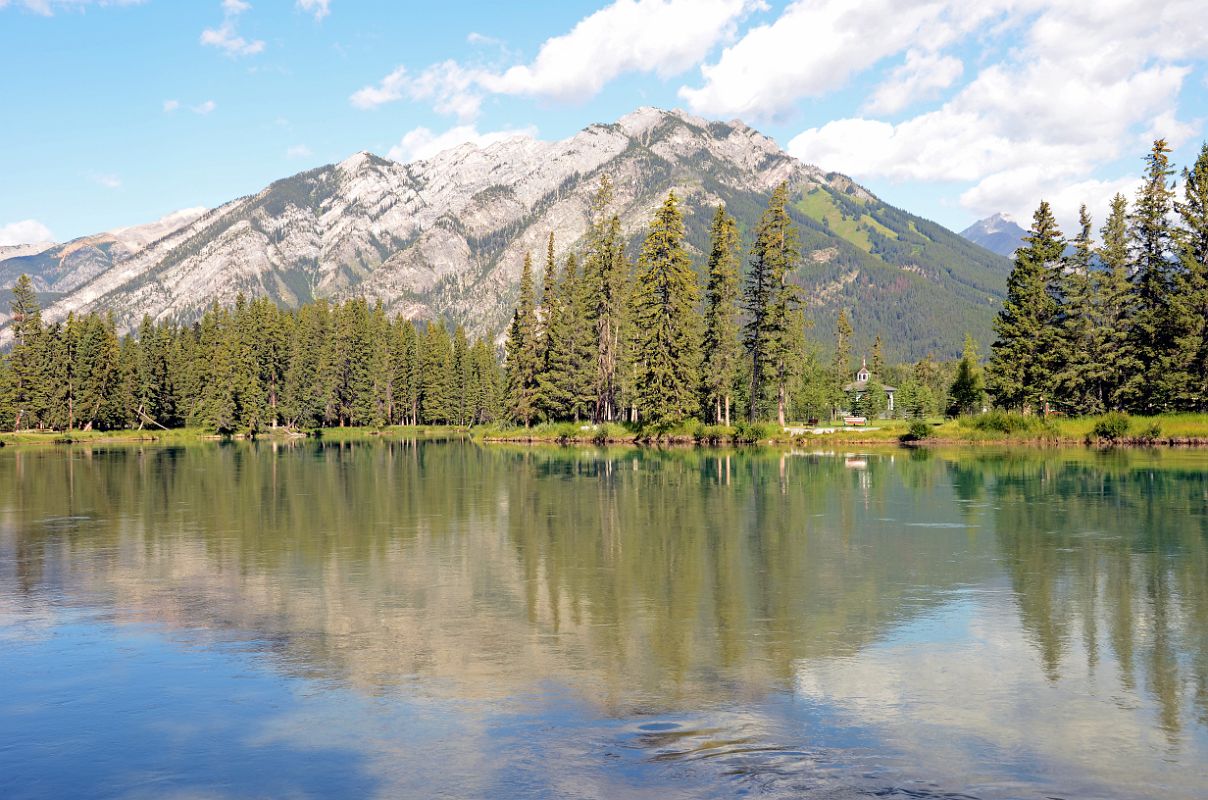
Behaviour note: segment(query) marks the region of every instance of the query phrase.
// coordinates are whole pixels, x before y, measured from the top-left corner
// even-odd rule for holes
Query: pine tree
[[[1181,224],[1175,235],[1180,266],[1171,300],[1174,332],[1173,347],[1164,370],[1170,396],[1176,408],[1185,411],[1208,411],[1208,142],[1202,147],[1194,167],[1184,170],[1184,200],[1175,204]]]
[[[636,402],[642,420],[657,427],[672,425],[692,416],[698,407],[700,340],[696,314],[699,292],[690,259],[684,246],[685,229],[677,197],[671,192],[652,221],[638,261],[638,271],[633,300],[637,365]]]
[[[564,275],[567,321],[571,339],[570,358],[570,376],[568,380],[568,389],[571,395],[570,417],[576,422],[593,417],[596,401],[596,365],[597,353],[596,328],[591,319],[596,300],[590,294],[591,286],[581,270],[575,257],[572,253],[567,260]]]
[[[835,347],[831,364],[832,404],[832,418],[838,405],[846,402],[844,387],[850,381],[851,371],[851,339],[853,330],[845,308],[841,308],[838,315],[835,328]]]
[[[883,379],[885,371],[885,363],[882,348],[882,340],[880,334],[875,336],[871,359],[871,373],[878,379]]]
[[[788,273],[797,266],[800,256],[797,230],[787,212],[788,194],[787,184],[781,183],[774,191],[756,229],[744,295],[744,305],[749,319],[745,327],[745,348],[751,364],[751,385],[748,418],[753,421],[764,415],[768,404],[775,404],[780,425],[785,422],[787,384],[792,372],[792,313],[800,303],[795,287],[788,282]]]
[[[545,337],[541,363],[537,378],[537,406],[542,418],[548,420],[570,419],[577,416],[576,402],[583,393],[583,365],[588,357],[578,344],[589,345],[589,339],[583,335],[576,269],[576,263],[572,255],[568,260],[561,280],[545,291]],[[551,246],[549,257],[553,255]]]
[[[985,400],[985,387],[975,340],[966,333],[963,354],[957,369],[957,373],[948,393],[950,399],[948,413],[952,416],[980,413]]]
[[[1127,199],[1118,193],[1112,200],[1109,215],[1101,231],[1101,244],[1097,252],[1101,268],[1096,274],[1096,346],[1101,354],[1098,358],[1099,374],[1099,404],[1107,410],[1121,410],[1125,403],[1125,387],[1129,377],[1141,368],[1133,344],[1132,326],[1136,299],[1129,276],[1130,262],[1128,246]]]
[[[430,322],[425,328],[421,370],[421,419],[424,424],[448,424],[453,419],[454,411],[452,372],[449,366],[452,361],[452,344],[447,328],[439,322]]]
[[[506,355],[509,410],[512,418],[528,427],[537,414],[536,406],[538,357],[537,324],[534,299],[531,256],[526,253],[522,268],[519,299],[509,331],[506,347]]]
[[[452,359],[450,363],[451,383],[451,422],[458,426],[467,426],[470,422],[471,409],[468,395],[470,380],[469,345],[464,328],[459,324],[454,331],[452,347]]]
[[[1104,411],[1100,394],[1102,354],[1098,335],[1097,288],[1091,218],[1084,204],[1080,209],[1079,232],[1072,242],[1073,251],[1058,270],[1056,278],[1058,310],[1055,320],[1058,326],[1053,339],[1053,386],[1055,395],[1067,411],[1078,414],[1096,414]]]
[[[28,275],[22,274],[13,287],[10,308],[11,328],[13,335],[13,344],[9,359],[12,404],[15,410],[13,427],[15,431],[32,425],[34,414],[34,395],[42,378],[42,341],[44,334],[40,308],[32,282]]]
[[[704,320],[702,383],[705,412],[710,415],[713,422],[729,426],[733,388],[738,374],[740,354],[738,315],[739,267],[739,255],[740,243],[737,223],[726,211],[723,205],[716,210],[710,229],[711,246],[709,255]]]
[[[1008,279],[1007,298],[994,323],[997,339],[992,348],[989,390],[998,405],[1012,409],[1041,410],[1050,392],[1052,373],[1051,345],[1058,305],[1049,289],[1052,267],[1061,261],[1065,243],[1048,203],[1043,200],[1034,215],[1032,227],[1025,239],[1025,246],[1016,250],[1013,269]]]
[[[310,429],[323,426],[326,405],[324,384],[320,372],[320,363],[329,341],[329,308],[326,302],[321,301],[301,307],[297,313],[284,382],[282,401],[282,414],[287,425]]]
[[[110,402],[115,396],[122,377],[120,361],[120,344],[116,334],[112,317],[105,318],[91,314],[81,320],[75,346],[73,377],[73,406],[71,414],[78,426],[87,431],[95,428],[110,429],[121,427],[126,421],[127,409],[115,406]]]
[[[628,265],[624,255],[619,217],[611,212],[613,193],[611,182],[604,176],[593,202],[586,257],[584,263],[583,290],[589,301],[587,320],[594,330],[595,346],[593,421],[598,422],[616,420],[620,410],[620,383],[625,344],[623,336],[625,325],[624,315],[628,290]]]
[[[1175,267],[1172,232],[1169,217],[1173,211],[1174,191],[1170,179],[1174,172],[1169,163],[1169,147],[1164,139],[1156,140],[1147,159],[1146,173],[1130,221],[1133,278],[1136,295],[1137,309],[1132,329],[1134,350],[1140,367],[1126,382],[1125,395],[1133,410],[1145,413],[1157,413],[1170,407],[1172,398],[1163,372],[1175,347],[1175,325],[1171,312],[1175,283]]]

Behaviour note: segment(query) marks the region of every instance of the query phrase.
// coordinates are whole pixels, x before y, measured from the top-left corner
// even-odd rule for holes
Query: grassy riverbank
[[[905,420],[876,420],[866,427],[788,425],[786,429],[769,423],[717,426],[689,423],[672,429],[654,430],[614,423],[596,426],[570,423],[542,424],[526,428],[511,426],[486,426],[473,429],[472,438],[483,442],[635,444],[788,444],[817,441],[856,444],[1008,444],[1178,446],[1194,445],[1208,446],[1208,414],[1186,414],[1149,417],[1128,417],[1123,415],[1071,418],[1026,416],[995,412],[961,419]]]
[[[691,422],[674,428],[657,430],[615,423],[599,425],[564,423],[539,424],[529,427],[490,425],[467,429],[451,426],[336,427],[306,433],[283,428],[262,432],[255,438],[260,441],[291,441],[306,437],[338,442],[378,439],[434,439],[469,438],[482,443],[680,445],[783,445],[816,442],[921,446],[970,444],[993,445],[1208,446],[1208,414],[1188,414],[1136,417],[1120,415],[1074,418],[1024,416],[992,412],[962,419],[904,420],[878,420],[860,428],[790,425],[787,429],[768,423],[717,426]],[[157,442],[182,443],[220,440],[213,432],[198,428],[164,430],[72,431],[31,431],[0,433],[0,446]]]
[[[132,443],[181,443],[219,441],[224,438],[209,430],[200,428],[162,429],[98,431],[26,431],[0,433],[0,446],[39,446],[71,444]],[[291,441],[308,438],[330,441],[356,441],[377,438],[406,439],[425,438],[442,439],[467,437],[467,429],[452,426],[393,426],[384,428],[366,427],[338,427],[306,432],[283,428],[265,430],[254,437],[258,441]],[[244,435],[229,438],[240,439],[254,438]]]

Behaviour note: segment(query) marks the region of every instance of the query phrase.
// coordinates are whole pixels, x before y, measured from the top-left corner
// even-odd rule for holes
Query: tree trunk
[[[724,399],[724,423],[726,427],[730,427],[730,396],[727,394]]]

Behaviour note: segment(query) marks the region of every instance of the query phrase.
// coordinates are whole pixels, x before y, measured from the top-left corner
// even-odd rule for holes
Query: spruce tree
[[[1008,279],[1007,298],[994,323],[997,339],[992,348],[989,389],[998,405],[1011,409],[1041,411],[1050,392],[1053,365],[1051,351],[1057,304],[1048,287],[1053,265],[1061,261],[1065,243],[1048,203],[1043,200],[1034,215],[1032,228],[1025,238],[1025,246],[1016,250],[1013,269]]]
[[[738,309],[740,240],[737,223],[726,211],[724,206],[719,206],[714,215],[711,226],[704,319],[702,382],[704,409],[714,423],[729,425],[733,388],[738,374],[740,355]]]
[[[699,407],[697,392],[699,381],[700,338],[697,322],[698,287],[684,243],[685,229],[677,197],[671,192],[652,221],[640,254],[633,300],[633,313],[637,375],[635,400],[642,420],[657,427],[672,425],[692,416]]]
[[[1175,173],[1169,162],[1169,147],[1164,139],[1155,141],[1146,161],[1146,171],[1130,220],[1132,267],[1137,307],[1132,331],[1134,352],[1140,366],[1125,385],[1125,395],[1133,410],[1144,413],[1158,413],[1170,407],[1172,399],[1164,371],[1175,348],[1176,328],[1172,313],[1173,297],[1175,289],[1175,261],[1173,257],[1173,238],[1169,217],[1173,211],[1174,191],[1170,178]]]
[[[1194,167],[1184,170],[1184,200],[1175,204],[1181,225],[1176,232],[1176,247],[1180,263],[1171,303],[1174,332],[1173,348],[1164,371],[1169,394],[1176,408],[1185,411],[1208,411],[1208,142],[1202,146]]]
[[[537,414],[536,404],[538,356],[537,325],[533,285],[531,256],[527,252],[523,262],[518,303],[509,331],[506,347],[507,378],[509,411],[512,418],[528,427]]]
[[[774,404],[780,424],[785,422],[787,384],[793,369],[791,362],[793,337],[790,327],[794,311],[800,303],[795,287],[787,281],[789,272],[799,264],[800,256],[797,230],[788,214],[788,187],[782,182],[774,191],[756,229],[744,294],[744,306],[748,315],[744,343],[751,367],[750,397],[748,415],[751,422],[765,415],[768,407]]]
[[[1129,378],[1141,367],[1135,353],[1132,331],[1136,298],[1129,276],[1130,264],[1126,197],[1118,193],[1112,200],[1108,217],[1100,231],[1101,243],[1096,253],[1101,266],[1096,275],[1096,347],[1101,354],[1098,359],[1099,385],[1097,391],[1100,405],[1107,410],[1122,410],[1125,406],[1125,388]]]
[[[421,381],[422,388],[421,405],[421,420],[423,424],[449,424],[455,414],[454,407],[451,364],[452,360],[452,342],[444,324],[434,321],[428,323],[425,329],[422,352]]]
[[[831,363],[832,407],[832,415],[839,404],[847,404],[844,388],[851,380],[851,339],[853,330],[845,308],[841,308],[836,321],[835,332],[835,347]]]
[[[594,331],[595,348],[593,385],[594,389],[594,407],[591,413],[595,422],[610,421],[617,418],[620,412],[620,382],[625,343],[623,336],[625,325],[624,315],[628,290],[628,265],[625,257],[619,217],[611,211],[613,196],[612,184],[604,175],[593,202],[583,274],[583,290],[588,301],[587,320]]]
[[[1095,272],[1092,222],[1086,206],[1082,205],[1079,218],[1079,232],[1071,242],[1073,251],[1058,270],[1056,299],[1058,303],[1057,324],[1051,356],[1054,362],[1053,386],[1055,395],[1065,411],[1077,414],[1095,414],[1104,412],[1099,389],[1102,382],[1102,354],[1098,335],[1097,282]]]
[[[13,335],[13,344],[9,358],[12,403],[15,431],[31,426],[33,422],[35,394],[43,377],[42,340],[44,334],[40,307],[31,279],[23,273],[13,287],[10,308],[11,328]]]
[[[576,270],[576,263],[572,255],[568,260],[561,279],[544,293],[544,336],[541,362],[537,377],[537,406],[542,418],[548,420],[570,419],[577,416],[576,401],[581,393],[583,365],[587,358],[578,342],[589,344],[589,339],[583,335]],[[547,263],[547,274],[551,270]],[[549,258],[553,256],[551,247]]]
[[[452,347],[452,359],[450,364],[451,382],[451,422],[459,427],[470,424],[471,409],[469,399],[470,382],[469,343],[463,326],[457,325],[454,331]]]
[[[979,413],[982,409],[985,398],[985,386],[975,341],[970,335],[966,334],[962,358],[958,364],[956,376],[949,390],[949,402],[948,413],[952,416],[956,416]]]

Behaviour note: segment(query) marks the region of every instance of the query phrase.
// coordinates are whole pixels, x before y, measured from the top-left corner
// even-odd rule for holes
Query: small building
[[[863,395],[872,377],[867,365],[867,360],[863,357],[861,369],[855,374],[855,381],[844,386],[844,392],[851,399],[851,403],[854,407]],[[887,397],[887,413],[892,414],[895,408],[895,394],[898,388],[882,384]]]

